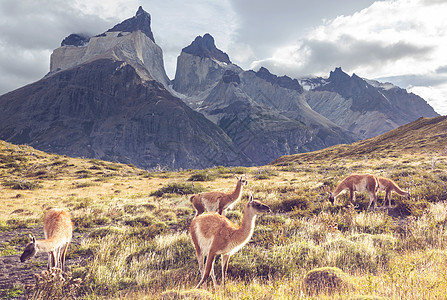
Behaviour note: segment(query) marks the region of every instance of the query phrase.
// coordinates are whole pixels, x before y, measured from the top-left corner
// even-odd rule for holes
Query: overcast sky
[[[311,75],[327,77],[335,67],[340,67],[350,75],[354,73],[361,77],[391,82],[425,98],[439,114],[447,115],[447,0],[388,0],[384,1],[358,0],[187,0],[0,0],[0,95],[41,79],[49,70],[50,55],[70,33],[100,34],[123,20],[134,16],[140,5],[151,14],[152,20],[151,26],[156,42],[163,50],[167,74],[172,79],[175,74],[176,59],[182,49],[191,43],[196,36],[210,33],[215,39],[217,47],[228,54],[231,61],[244,69],[256,69],[263,65],[276,75],[286,75],[296,78]]]

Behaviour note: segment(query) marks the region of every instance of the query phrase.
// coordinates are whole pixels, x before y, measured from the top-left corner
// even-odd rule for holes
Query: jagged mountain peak
[[[303,88],[300,84],[297,79],[293,79],[285,75],[283,76],[277,76],[273,74],[267,69],[265,67],[261,67],[257,73],[256,71],[256,76],[265,80],[273,84],[277,84],[281,87],[293,90],[295,90],[301,93],[303,92]]]
[[[193,42],[188,46],[182,49],[182,52],[206,58],[214,59],[224,63],[231,64],[231,62],[228,55],[222,51],[217,48],[215,44],[214,39],[208,32],[203,36],[197,36]]]
[[[348,80],[351,78],[348,74],[343,71],[341,67],[338,67],[334,69],[336,70],[330,72],[330,77],[329,75],[328,81],[337,81]]]
[[[61,46],[77,46],[75,47],[83,46],[87,45],[90,39],[90,36],[86,34],[80,34],[82,33],[76,34],[78,33],[73,33],[68,36],[61,42]]]
[[[140,30],[145,34],[155,43],[155,40],[150,26],[151,22],[151,18],[150,14],[143,9],[140,5],[135,16],[131,18],[127,19],[111,28],[106,32],[134,32]]]

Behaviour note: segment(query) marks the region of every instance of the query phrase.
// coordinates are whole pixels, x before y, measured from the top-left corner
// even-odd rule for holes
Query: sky
[[[156,42],[162,49],[167,73],[170,78],[174,78],[177,58],[183,48],[189,45],[195,37],[209,33],[213,36],[217,47],[228,54],[231,61],[246,70],[258,70],[262,65],[277,75],[287,75],[293,78],[312,76],[328,77],[330,72],[340,66],[345,73],[383,82],[390,82],[422,97],[440,114],[447,115],[447,17],[447,0],[313,0],[139,0],[0,0],[0,95],[39,80],[49,72],[50,56],[53,50],[59,47],[62,40],[72,33],[100,34],[126,19],[134,16],[139,6],[151,14],[152,21],[151,26]]]

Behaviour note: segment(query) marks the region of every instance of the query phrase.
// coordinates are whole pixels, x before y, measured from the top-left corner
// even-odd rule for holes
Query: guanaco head
[[[333,194],[331,193],[333,192],[328,192],[329,196],[329,201],[333,204],[334,204],[335,198]]]
[[[243,176],[239,177],[235,175],[233,176],[240,182],[242,186],[246,186],[248,183],[247,179],[246,181],[246,177],[245,175],[242,177]]]
[[[247,204],[247,209],[253,209],[254,213],[258,215],[261,214],[268,213],[272,212],[271,211],[270,207],[264,204],[259,201],[255,200],[253,200],[253,196],[250,192],[249,200]]]
[[[26,246],[20,258],[20,261],[23,262],[33,257],[37,252],[36,241],[35,237],[30,234],[30,237],[32,241]]]

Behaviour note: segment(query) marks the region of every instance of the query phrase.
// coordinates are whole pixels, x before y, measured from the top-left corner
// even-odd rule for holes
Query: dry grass
[[[191,177],[200,175],[207,180],[193,183],[206,191],[216,190],[228,192],[233,190],[236,182],[232,175],[235,169],[219,167],[206,170],[187,170],[176,172],[157,170],[140,170],[133,166],[95,160],[86,160],[43,153],[26,146],[15,146],[0,141],[0,230],[7,231],[34,226],[41,227],[44,210],[57,205],[69,209],[75,222],[76,231],[85,233],[86,237],[79,246],[70,247],[69,256],[90,255],[86,266],[70,265],[74,277],[82,279],[80,291],[87,298],[154,299],[170,297],[181,299],[197,299],[201,297],[216,299],[315,299],[316,295],[308,295],[304,280],[305,274],[315,268],[336,267],[342,270],[348,284],[339,289],[320,290],[318,299],[347,299],[363,295],[368,299],[390,298],[395,299],[439,299],[447,294],[447,166],[447,157],[436,154],[403,154],[364,156],[334,160],[296,160],[286,165],[237,169],[247,174],[249,183],[244,192],[244,198],[227,216],[236,223],[240,222],[247,194],[251,191],[256,198],[271,206],[274,213],[258,218],[252,241],[230,259],[227,287],[214,290],[210,280],[204,291],[190,290],[200,280],[195,253],[187,231],[194,214],[187,192],[171,192],[158,197],[155,192],[170,186],[191,185]],[[341,179],[352,173],[370,173],[390,177],[413,195],[409,202],[393,193],[393,210],[365,211],[369,201],[367,195],[359,195],[353,206],[344,195],[336,206],[329,204],[323,186],[333,188]],[[39,183],[36,189],[17,189],[6,183],[15,181]],[[3,245],[5,256],[15,246],[20,249],[27,239],[18,239]],[[219,282],[221,269],[216,267],[216,272]],[[379,194],[380,202],[385,195]]]

